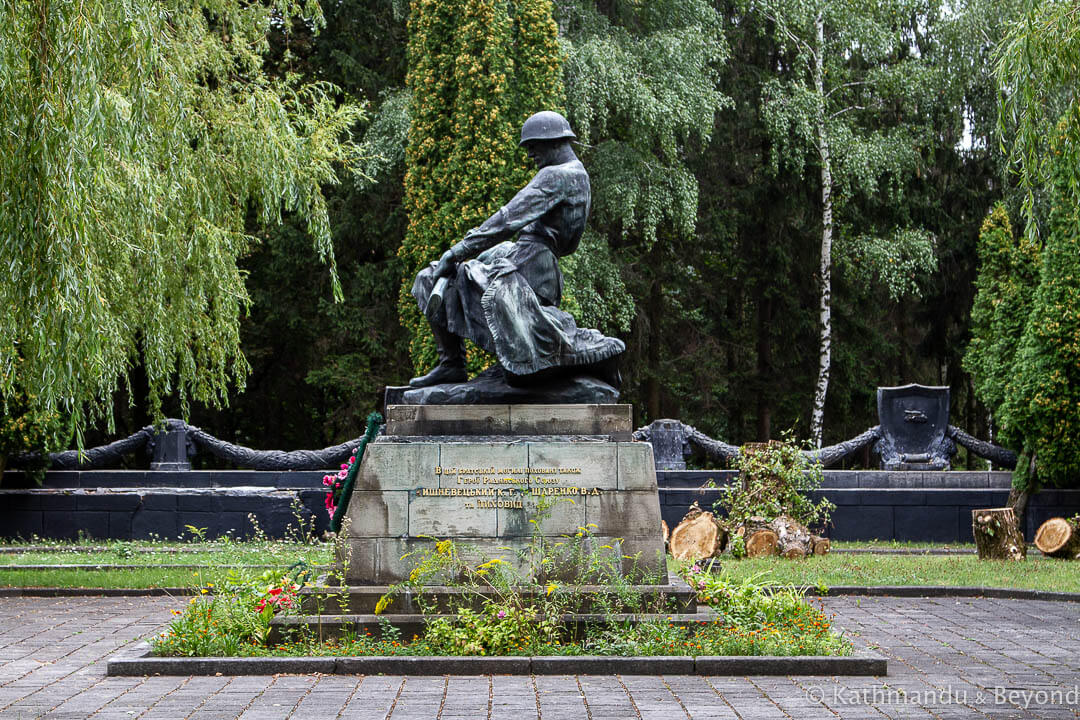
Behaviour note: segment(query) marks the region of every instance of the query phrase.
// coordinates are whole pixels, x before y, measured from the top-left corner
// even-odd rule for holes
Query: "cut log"
[[[1012,508],[977,509],[972,511],[972,529],[980,559],[1002,559],[1021,560],[1026,558],[1026,544],[1018,526],[1017,518]]]
[[[797,521],[790,517],[782,515],[774,519],[769,525],[777,535],[781,555],[786,558],[793,559],[803,558],[812,553],[812,535],[806,527]]]
[[[669,541],[670,533],[669,529],[665,521],[662,520],[661,523],[663,541],[666,548]]]
[[[805,557],[812,554],[814,537],[805,526],[790,517],[782,515],[769,521],[762,517],[750,517],[744,525],[735,531],[736,535],[742,534],[745,540],[746,557],[772,556],[779,555],[792,559]]]
[[[831,550],[831,541],[827,538],[816,536],[812,536],[811,545],[812,555],[827,555]]]
[[[1059,517],[1055,517],[1048,520],[1039,527],[1034,539],[1034,544],[1045,555],[1057,558],[1070,559],[1076,559],[1080,554],[1080,526],[1073,520]]]
[[[779,539],[773,530],[766,528],[762,528],[751,532],[747,531],[745,543],[746,553],[747,558],[770,556],[774,556],[780,553]]]
[[[672,556],[677,560],[696,561],[719,556],[727,545],[728,533],[712,513],[701,509],[695,503],[680,523],[670,532],[668,544]]]

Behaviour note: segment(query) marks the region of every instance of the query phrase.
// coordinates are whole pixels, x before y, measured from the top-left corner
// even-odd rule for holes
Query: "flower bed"
[[[849,656],[852,644],[832,631],[831,619],[821,606],[813,606],[797,588],[770,589],[752,580],[736,580],[722,570],[710,571],[694,565],[681,571],[700,603],[711,609],[711,620],[683,623],[677,615],[663,616],[673,608],[661,598],[649,600],[625,591],[626,579],[606,576],[609,601],[590,593],[589,602],[601,604],[603,620],[585,625],[584,632],[574,633],[560,618],[575,608],[574,586],[549,581],[543,593],[524,593],[498,572],[502,565],[488,561],[470,569],[475,594],[452,613],[431,613],[425,617],[424,633],[405,638],[390,622],[384,621],[377,632],[344,630],[339,637],[328,638],[311,629],[294,631],[281,641],[269,642],[272,617],[295,612],[303,577],[266,573],[247,582],[236,577],[210,594],[194,598],[161,635],[152,641],[154,655],[166,656],[209,657],[338,656],[800,656]],[[453,545],[441,543],[431,556],[423,558],[413,579],[416,594],[426,576],[463,563]],[[627,609],[637,611],[639,619],[627,619]],[[393,604],[392,594],[383,605]]]

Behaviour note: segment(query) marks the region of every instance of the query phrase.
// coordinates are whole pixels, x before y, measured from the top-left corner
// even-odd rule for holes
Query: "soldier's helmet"
[[[531,116],[523,123],[519,145],[523,145],[528,142],[542,140],[574,139],[576,137],[565,117],[555,111],[541,111]]]

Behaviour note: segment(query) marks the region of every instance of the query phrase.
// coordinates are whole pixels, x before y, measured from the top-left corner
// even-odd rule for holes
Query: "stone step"
[[[404,641],[423,635],[426,623],[437,617],[456,619],[456,615],[388,614],[377,614],[304,615],[277,617],[272,621],[269,638],[269,644],[280,643],[291,635],[297,634],[322,640],[341,637],[347,634],[380,638],[388,627],[394,628],[395,636]],[[629,623],[634,624],[650,621],[669,621],[675,625],[689,626],[718,621],[718,616],[706,607],[691,613],[623,613],[612,614],[590,613],[569,613],[562,616],[561,621],[567,629],[570,638],[581,638],[587,627]]]
[[[627,594],[629,602],[620,601],[616,592],[607,586],[584,585],[571,588],[576,595],[573,606],[577,612],[591,613],[601,611],[606,604],[625,610],[634,610],[638,607],[656,606],[656,602],[663,602],[671,612],[694,613],[698,611],[695,593],[680,580],[666,585],[634,585],[620,591]],[[314,587],[304,588],[300,591],[301,611],[316,615],[321,608],[322,613],[373,614],[378,601],[390,591],[390,586]],[[446,613],[461,607],[478,608],[485,597],[491,597],[494,593],[470,591],[456,586],[428,586],[419,594],[403,591],[396,594],[389,609],[404,614],[422,613],[425,605],[429,610]],[[535,586],[516,589],[526,602],[542,599],[546,594],[546,588]]]

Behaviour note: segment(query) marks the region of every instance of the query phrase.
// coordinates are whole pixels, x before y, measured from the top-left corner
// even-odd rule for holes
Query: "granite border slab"
[[[823,589],[812,587],[804,588],[806,596],[817,597],[855,596],[878,597],[933,598],[965,597],[1016,600],[1032,600],[1080,603],[1080,593],[1076,593],[1030,589],[969,586],[831,586]],[[35,587],[0,587],[0,598],[23,597],[119,597],[192,596],[199,592],[190,588],[98,588]],[[787,586],[777,586],[777,590]]]
[[[496,657],[466,656],[304,657],[256,657],[176,658],[151,656],[148,642],[143,641],[107,660],[107,676],[212,676],[289,674],[340,674],[431,676],[456,675],[661,675],[804,675],[884,676],[888,674],[887,657],[866,650],[846,657],[663,656],[639,657],[600,656],[518,656]]]

